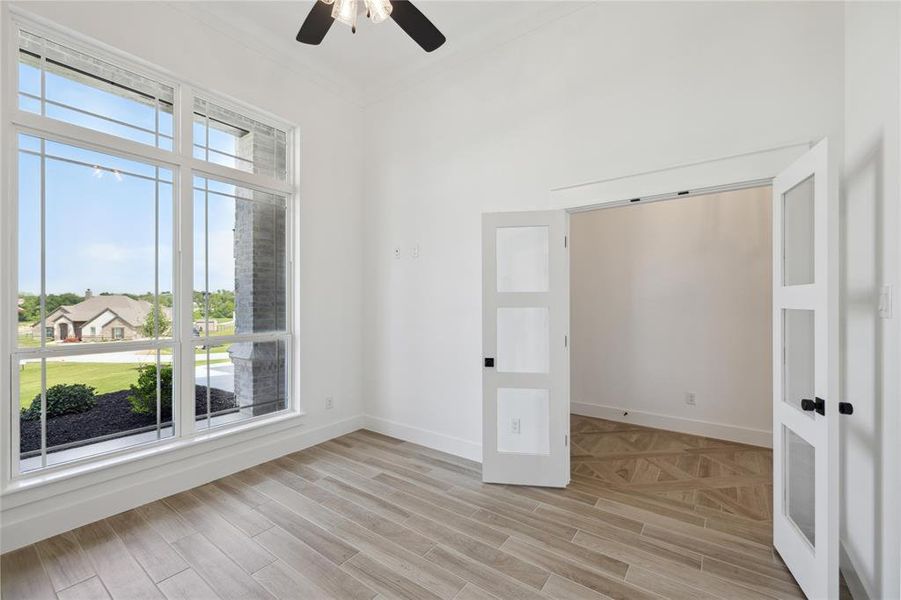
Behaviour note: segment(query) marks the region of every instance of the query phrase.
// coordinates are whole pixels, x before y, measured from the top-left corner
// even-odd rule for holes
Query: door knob
[[[845,415],[849,415],[853,414],[853,405],[848,402],[839,402],[839,413]]]
[[[821,415],[825,415],[825,401],[817,396],[815,400],[807,399],[801,399],[801,406],[802,410],[807,411],[815,411]]]

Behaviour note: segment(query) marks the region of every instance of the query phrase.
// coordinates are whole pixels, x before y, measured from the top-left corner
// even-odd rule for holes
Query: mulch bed
[[[156,425],[156,414],[136,414],[127,399],[130,394],[128,389],[96,396],[96,405],[90,410],[82,413],[64,415],[47,419],[47,447],[83,441],[88,444],[94,438],[109,435],[117,438],[132,434],[133,430]],[[20,421],[20,453],[25,453],[31,451],[40,450],[41,432],[40,419]],[[214,412],[236,408],[234,394],[210,387],[210,410]],[[206,414],[206,386],[195,386],[195,409],[197,415]],[[161,416],[162,426],[171,426],[171,409],[164,409]]]

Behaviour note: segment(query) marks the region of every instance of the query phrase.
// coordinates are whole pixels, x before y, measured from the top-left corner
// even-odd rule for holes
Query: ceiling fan
[[[336,20],[349,25],[355,34],[357,14],[361,7],[365,7],[366,14],[373,23],[381,23],[390,16],[402,29],[427,52],[431,52],[441,46],[446,40],[445,36],[435,27],[427,17],[408,0],[317,0],[301,27],[296,37],[297,41],[307,44],[316,45],[321,43],[332,24]]]

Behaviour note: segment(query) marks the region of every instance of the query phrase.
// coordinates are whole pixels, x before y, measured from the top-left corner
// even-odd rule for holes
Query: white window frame
[[[297,281],[299,216],[299,135],[297,126],[214,91],[203,89],[130,55],[7,6],[3,6],[3,47],[0,75],[3,91],[0,100],[0,166],[6,185],[0,189],[0,221],[4,243],[0,246],[0,409],[0,496],[84,476],[112,467],[121,472],[133,472],[168,462],[166,454],[202,453],[225,442],[221,438],[249,439],[290,427],[302,416],[297,358],[299,354]],[[173,221],[173,325],[172,340],[155,340],[151,345],[173,348],[175,401],[173,407],[174,436],[19,474],[19,446],[17,388],[17,361],[29,352],[17,349],[18,241],[18,134],[25,134],[153,164],[173,170]],[[194,409],[194,347],[206,338],[193,335],[193,179],[195,175],[286,196],[286,333],[240,335],[216,338],[217,342],[285,340],[286,409],[276,413],[247,418],[231,425],[196,428]],[[18,32],[22,29],[173,87],[174,91],[173,124],[174,148],[170,151],[20,110],[18,106]],[[286,132],[287,182],[194,158],[192,133],[194,97],[198,95],[219,105]],[[103,347],[96,343],[74,351],[80,354],[131,349],[135,342],[121,341]]]

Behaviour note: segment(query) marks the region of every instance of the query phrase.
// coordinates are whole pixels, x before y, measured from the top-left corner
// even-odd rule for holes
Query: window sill
[[[0,492],[5,510],[46,497],[75,490],[178,461],[212,452],[297,426],[303,423],[304,412],[290,412],[284,414],[202,432],[196,432],[190,436],[151,443],[144,447],[125,449],[115,454],[71,465],[63,465],[17,476],[7,483]]]

